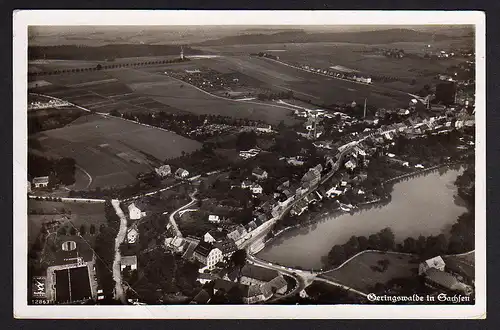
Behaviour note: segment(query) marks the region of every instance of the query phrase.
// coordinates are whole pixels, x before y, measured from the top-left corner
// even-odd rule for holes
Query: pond
[[[457,190],[454,184],[457,177],[464,170],[444,168],[409,180],[396,183],[393,188],[391,201],[384,206],[379,205],[353,213],[329,214],[327,210],[319,215],[313,224],[304,227],[294,228],[284,232],[266,246],[257,256],[262,259],[291,267],[296,266],[318,269],[322,267],[322,257],[327,255],[334,245],[346,243],[351,236],[368,236],[388,227],[393,231],[397,243],[410,236],[416,238],[420,235],[427,236],[431,235],[448,234],[451,227],[458,217],[467,210],[456,195]]]

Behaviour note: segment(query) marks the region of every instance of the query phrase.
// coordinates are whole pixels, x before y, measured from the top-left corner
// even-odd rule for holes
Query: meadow
[[[362,292],[369,293],[372,288],[378,283],[385,284],[394,279],[405,278],[413,278],[417,276],[418,272],[418,259],[411,255],[398,254],[394,253],[372,252],[371,251],[360,254],[339,268],[322,274],[321,277],[340,283],[358,290]],[[381,260],[387,260],[387,269],[381,272],[380,265]]]

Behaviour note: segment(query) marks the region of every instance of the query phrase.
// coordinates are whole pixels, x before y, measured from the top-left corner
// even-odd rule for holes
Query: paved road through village
[[[113,262],[113,278],[115,282],[115,299],[120,301],[124,304],[126,304],[126,299],[122,283],[121,266],[121,256],[120,245],[124,240],[126,235],[127,229],[127,220],[120,206],[120,201],[116,199],[112,199],[111,203],[114,208],[116,213],[120,219],[120,225],[118,233],[115,240],[115,258]]]

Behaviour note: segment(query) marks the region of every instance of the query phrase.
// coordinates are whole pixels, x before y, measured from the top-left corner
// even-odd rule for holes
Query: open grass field
[[[384,284],[395,278],[410,278],[416,276],[418,272],[418,259],[410,255],[406,255],[391,253],[370,252],[370,251],[359,255],[340,268],[322,274],[321,277],[332,280],[361,291],[367,293],[375,284],[379,283]],[[381,268],[378,262],[382,260],[388,260],[388,266],[385,271],[375,270],[375,267]]]
[[[32,137],[37,140],[40,145],[38,149],[42,151],[46,150],[51,154],[74,158],[77,164],[92,177],[92,182],[89,188],[119,186],[135,182],[137,173],[147,171],[165,159],[179,157],[183,151],[188,153],[199,148],[200,143],[163,130],[151,128],[111,117],[106,118],[96,115],[90,115],[78,119],[69,125],[62,128],[47,131],[37,134]]]

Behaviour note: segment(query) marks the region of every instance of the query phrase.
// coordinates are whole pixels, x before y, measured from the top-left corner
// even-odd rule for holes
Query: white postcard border
[[[124,10],[117,11],[101,10],[35,10],[31,11],[15,11],[13,15],[13,170],[13,242],[14,318],[58,318],[133,319],[137,318],[156,319],[259,319],[263,318],[320,319],[336,318],[341,319],[370,318],[375,319],[400,319],[415,318],[448,319],[485,318],[486,307],[486,135],[485,16],[483,12],[475,11],[209,11],[142,11]],[[471,306],[453,305],[309,305],[302,306],[276,305],[202,305],[122,306],[27,306],[27,208],[26,189],[27,159],[27,27],[31,25],[240,25],[333,25],[417,25],[422,24],[463,25],[470,24],[476,26],[476,229],[475,234],[476,304]]]

